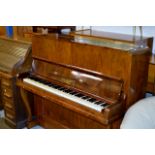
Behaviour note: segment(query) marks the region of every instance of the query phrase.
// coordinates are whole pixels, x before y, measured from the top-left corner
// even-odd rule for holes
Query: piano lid
[[[0,38],[0,70],[4,72],[11,72],[13,69],[16,63],[17,63],[23,58],[26,56],[27,52],[31,47],[31,43],[20,41],[9,39],[4,38]]]
[[[135,36],[135,38],[131,35],[121,34],[109,32],[97,31],[88,29],[86,30],[82,30],[71,32],[70,35],[75,37],[75,41],[92,45],[103,46],[118,49],[122,50],[129,51],[129,50],[134,52],[136,50],[140,48],[148,48],[148,38],[144,37],[142,38],[139,36]]]

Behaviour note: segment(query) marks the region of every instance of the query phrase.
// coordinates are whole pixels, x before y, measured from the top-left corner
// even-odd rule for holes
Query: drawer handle
[[[11,109],[13,109],[13,107],[10,103],[6,102],[5,103],[4,102],[5,106]]]
[[[12,96],[11,94],[4,93],[4,97],[5,96],[9,98],[13,97]]]
[[[6,86],[10,86],[10,84],[6,82],[2,82],[2,84]]]
[[[14,116],[10,114],[6,113],[6,116],[11,119],[14,119]]]

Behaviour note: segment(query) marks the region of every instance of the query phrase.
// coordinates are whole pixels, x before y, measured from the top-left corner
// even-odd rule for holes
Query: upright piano
[[[28,113],[27,125],[30,129],[34,124],[38,124],[46,128],[119,128],[121,120],[126,109],[136,101],[144,97],[146,85],[150,51],[147,45],[143,46],[128,42],[115,41],[103,38],[89,37],[78,35],[66,35],[51,34],[49,35],[34,35],[32,41],[32,66],[30,71],[19,75],[17,84],[20,88],[21,95]],[[34,101],[32,104],[27,96],[28,91],[32,93],[34,97]]]
[[[22,72],[26,72],[30,70],[31,66],[31,60],[32,62],[31,55],[31,42],[25,41],[22,40],[18,38],[14,39],[12,38],[0,37],[0,109],[4,109],[5,117],[5,122],[13,128],[22,128],[25,126],[27,115],[26,117],[26,112],[23,104],[22,103],[22,99],[21,99],[19,90],[16,85],[16,78],[17,74],[21,74]]]

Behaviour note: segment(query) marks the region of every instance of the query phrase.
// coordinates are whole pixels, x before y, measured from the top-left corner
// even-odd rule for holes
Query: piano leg
[[[26,109],[27,115],[27,128],[31,128],[36,125],[38,124],[36,120],[33,120],[31,109],[30,103],[28,99],[27,91],[21,87],[20,88],[20,92],[24,105]]]

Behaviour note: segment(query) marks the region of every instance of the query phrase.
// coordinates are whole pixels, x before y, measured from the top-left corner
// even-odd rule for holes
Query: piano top
[[[116,49],[120,49],[121,50],[134,52],[143,48],[143,49],[148,48],[147,43],[148,45],[147,39],[149,38],[143,37],[143,38],[139,36],[135,36],[135,37],[131,35],[120,34],[108,32],[97,31],[88,29],[89,30],[81,30],[70,33],[75,37],[75,39],[82,43],[87,43],[92,45],[108,47]]]
[[[86,38],[82,36],[75,36],[74,41],[76,42],[83,43],[91,45],[99,46],[108,47],[112,48],[117,49],[128,51],[130,50],[133,51],[138,48],[136,47],[138,46],[133,45],[135,44],[127,43],[123,43],[119,41],[115,41],[103,39],[102,39]]]
[[[0,70],[4,72],[11,72],[15,65],[16,64],[23,58],[25,57],[27,53],[30,49],[31,48],[31,44],[32,43],[18,40],[9,39],[2,37],[0,39]]]
[[[94,46],[98,46],[110,48],[115,49],[126,51],[128,51],[135,54],[138,51],[142,51],[142,49],[147,50],[148,50],[148,48],[146,40],[138,41],[135,45],[135,43],[128,41],[130,42],[126,42],[119,40],[114,40],[105,38],[88,36],[86,35],[77,35],[73,33],[71,33],[67,35],[59,34],[54,34],[44,35],[38,34],[38,36],[47,38],[60,40],[62,39],[67,40],[71,42],[77,43],[90,45]]]
[[[70,33],[74,36],[77,35],[81,36],[90,37],[96,38],[105,39],[116,41],[119,41],[129,43],[134,43],[132,44],[138,43],[138,40],[139,42],[142,38],[144,40],[148,39],[148,37],[143,37],[141,38],[141,37],[136,35],[135,37],[132,35],[124,34],[109,32],[100,31],[88,29],[84,29],[86,30],[78,30]],[[149,37],[149,39],[150,38],[152,37]]]

